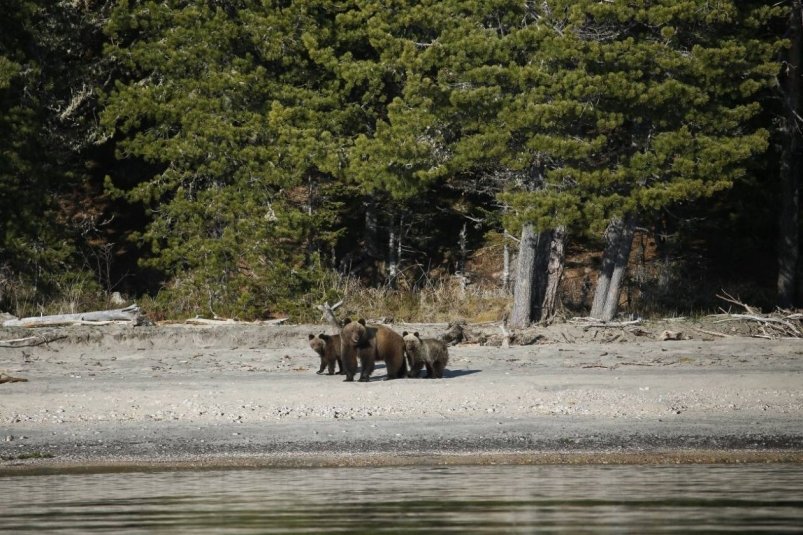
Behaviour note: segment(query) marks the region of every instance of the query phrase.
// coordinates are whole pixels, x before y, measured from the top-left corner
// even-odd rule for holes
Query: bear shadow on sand
[[[443,375],[443,380],[476,374],[481,372],[483,370],[477,369],[459,369],[453,370],[445,369]],[[377,382],[385,380],[386,374],[379,373],[371,377],[368,382]],[[375,371],[384,371],[385,365],[382,363],[377,363]],[[425,379],[425,370],[422,370],[419,378],[407,378],[407,380]]]
[[[483,370],[477,369],[457,369],[453,370],[445,369],[443,373],[443,379],[448,379],[471,375],[476,374],[481,372]],[[407,378],[412,380],[419,379],[425,379],[426,370],[422,370],[419,377],[415,378]],[[380,376],[380,380],[384,379],[384,377]]]

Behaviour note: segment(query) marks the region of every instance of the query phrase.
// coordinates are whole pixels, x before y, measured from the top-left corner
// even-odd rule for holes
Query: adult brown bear
[[[345,381],[353,381],[356,373],[358,358],[361,366],[360,382],[368,381],[377,360],[384,360],[386,367],[387,375],[386,380],[406,377],[407,372],[404,354],[404,340],[399,334],[385,326],[368,326],[364,319],[353,321],[346,319],[341,331],[341,356],[343,368],[346,375]]]
[[[335,362],[337,364],[338,370],[337,374],[342,374],[343,370],[341,358],[341,344],[340,335],[327,335],[323,333],[317,336],[312,334],[309,335],[309,346],[320,356],[321,362],[320,368],[316,373],[321,375],[328,366],[328,375],[334,375]]]

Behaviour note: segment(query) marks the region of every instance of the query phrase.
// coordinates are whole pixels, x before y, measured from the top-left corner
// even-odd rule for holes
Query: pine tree
[[[612,282],[601,286],[592,315],[611,320],[617,309],[622,270],[628,256],[633,225],[670,205],[708,197],[730,187],[744,172],[744,163],[765,150],[768,132],[750,123],[760,108],[754,95],[772,82],[774,43],[746,38],[742,29],[755,14],[751,7],[730,2],[686,2],[547,2],[536,9],[539,23],[519,34],[523,49],[532,50],[531,62],[521,64],[520,79],[527,83],[508,117],[513,130],[531,132],[527,145],[546,163],[545,188],[506,197],[525,218],[538,222],[544,228],[564,223],[597,233],[607,226],[611,246],[606,252],[612,271],[600,280]]]
[[[100,32],[96,21],[82,19],[83,7],[64,3],[28,1],[24,2],[0,2],[0,8],[4,15],[0,37],[0,188],[0,305],[24,314],[26,306],[42,306],[83,285],[90,290],[96,289],[91,276],[86,270],[79,252],[88,212],[77,213],[74,192],[81,190],[87,178],[86,148],[92,144],[94,110],[85,104],[93,99],[94,79],[88,73],[96,64],[88,59],[92,52],[99,52],[99,44],[90,41]]]
[[[143,175],[133,187],[118,186],[116,177],[109,177],[108,189],[149,208],[151,219],[140,239],[149,244],[151,252],[142,264],[161,270],[170,282],[163,296],[173,302],[186,303],[184,313],[195,313],[201,304],[213,314],[261,316],[297,307],[292,298],[305,292],[321,271],[311,240],[326,241],[332,238],[317,230],[330,226],[325,197],[311,194],[311,185],[320,178],[320,169],[337,165],[337,155],[320,150],[327,135],[323,125],[313,128],[319,107],[328,104],[324,88],[309,88],[316,73],[304,44],[317,30],[313,3],[284,8],[253,2],[217,4],[201,1],[166,3],[122,1],[115,8],[108,29],[114,45],[106,51],[126,73],[106,99],[102,120],[118,139],[118,158],[146,163],[151,172]]]

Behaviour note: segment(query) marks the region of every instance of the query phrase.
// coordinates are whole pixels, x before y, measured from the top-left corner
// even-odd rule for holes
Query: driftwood
[[[713,315],[716,319],[715,323],[740,322],[757,326],[760,332],[750,334],[754,337],[770,339],[781,338],[803,338],[803,327],[800,322],[803,318],[803,314],[780,310],[772,314],[762,314],[759,310],[744,303],[723,291],[723,295],[716,295],[720,299],[743,308],[746,313],[733,313],[723,310],[721,314]]]
[[[0,384],[6,383],[27,382],[29,381],[26,378],[14,377],[0,371]]]
[[[216,326],[245,325],[280,325],[287,321],[288,318],[280,318],[268,320],[250,322],[231,319],[221,319],[219,318],[211,319],[199,317],[191,318],[184,321],[185,324],[195,325]]]
[[[317,305],[316,308],[322,312],[322,319],[326,321],[338,334],[341,329],[341,324],[337,319],[334,311],[343,304],[342,300],[330,306],[327,301],[321,305]]]
[[[31,317],[7,320],[3,322],[3,327],[24,327],[28,328],[39,327],[46,327],[62,325],[87,324],[106,324],[110,322],[133,322],[138,325],[143,319],[140,308],[136,305],[131,306],[121,309],[98,311],[82,313]]]
[[[501,331],[502,335],[501,348],[510,348],[511,333],[507,330],[505,326],[506,322],[503,322],[499,327]]]
[[[40,335],[8,340],[0,340],[0,347],[15,348],[36,346],[49,343],[61,339],[66,338],[66,335],[60,335],[52,333]]]
[[[570,320],[569,323],[577,325],[582,325],[584,330],[588,330],[592,328],[622,328],[628,326],[637,325],[642,323],[641,319],[620,322],[604,321],[590,317],[575,317]]]

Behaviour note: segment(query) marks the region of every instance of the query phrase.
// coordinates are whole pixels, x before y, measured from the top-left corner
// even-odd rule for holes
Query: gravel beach
[[[506,348],[467,343],[452,346],[445,378],[384,381],[384,366],[379,363],[370,383],[345,383],[342,376],[316,375],[320,360],[307,344],[308,334],[326,330],[320,326],[235,324],[215,327],[184,325],[132,326],[75,326],[49,330],[1,329],[2,340],[39,336],[53,341],[29,346],[0,348],[0,372],[28,381],[0,384],[0,474],[79,470],[87,471],[236,466],[358,466],[465,463],[524,463],[803,462],[803,341],[796,339],[771,340],[740,336],[708,336],[686,324],[674,325],[685,340],[657,341],[664,325],[647,326],[628,336],[563,324],[541,330],[536,344]],[[397,332],[417,330],[424,336],[440,334],[446,325],[391,325]]]

